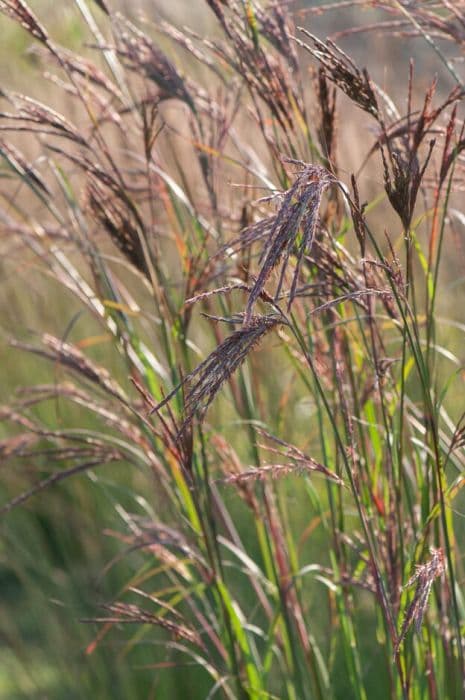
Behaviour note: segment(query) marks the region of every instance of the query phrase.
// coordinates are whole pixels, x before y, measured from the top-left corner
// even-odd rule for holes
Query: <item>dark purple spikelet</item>
[[[271,330],[284,321],[277,313],[263,316],[255,316],[250,319],[247,325],[244,325],[229,336],[192,372],[183,380],[182,384],[186,389],[184,404],[184,420],[181,428],[181,432],[188,426],[197,412],[202,418],[221,387],[232,375],[245,360],[255,345]],[[154,408],[152,412],[157,411],[170,401],[180,388],[179,386]]]
[[[113,242],[135,268],[145,276],[149,278],[148,249],[141,230],[131,210],[124,201],[118,198],[112,190],[102,185],[95,177],[89,176],[86,193],[87,197],[88,207],[94,219],[100,223],[103,228],[109,235]]]
[[[242,75],[251,93],[257,95],[267,106],[271,114],[284,131],[295,129],[293,116],[296,109],[303,111],[300,95],[295,86],[292,74],[297,70],[297,56],[290,43],[290,36],[287,16],[278,8],[267,8],[265,12],[249,3],[246,12],[240,3],[224,3],[217,0],[207,0],[208,4],[216,16],[227,38],[227,44],[217,48],[225,62],[236,72]],[[276,50],[275,54],[268,50],[261,38],[265,37]]]
[[[386,131],[383,126],[383,135],[380,144],[384,170],[385,189],[393,208],[399,216],[405,229],[409,229],[413,216],[420,187],[428,167],[435,144],[435,140],[431,138],[432,127],[447,107],[455,103],[463,97],[464,92],[462,88],[456,86],[438,107],[432,107],[433,98],[435,94],[437,81],[434,80],[426,92],[422,109],[418,116],[409,112],[405,125],[393,131]],[[413,88],[413,68],[411,68],[409,87],[410,95]],[[441,178],[446,175],[447,169],[441,171]],[[447,129],[446,131],[446,149],[447,147]],[[387,157],[384,149],[386,143]],[[463,148],[463,143],[459,148]]]
[[[445,572],[444,552],[439,549],[431,549],[432,556],[428,563],[417,566],[414,574],[407,583],[405,587],[410,587],[416,584],[416,587],[413,599],[406,611],[396,647],[396,654],[398,654],[401,645],[405,638],[409,628],[413,624],[417,633],[419,633],[426,610],[429,596],[433,582]]]
[[[267,6],[266,10],[258,6],[255,9],[255,14],[259,24],[259,31],[287,61],[293,71],[298,71],[298,59],[296,51],[291,39],[291,29],[289,13],[278,3]]]
[[[117,52],[125,61],[131,71],[141,74],[158,85],[160,91],[159,100],[175,98],[185,102],[194,113],[196,109],[185,81],[176,68],[159,47],[144,33],[123,17],[118,14],[116,23],[117,33]]]
[[[323,193],[332,184],[336,182],[334,176],[323,167],[292,160],[285,161],[297,165],[300,171],[293,185],[283,196],[283,202],[269,232],[261,258],[261,268],[259,274],[250,294],[244,320],[245,326],[249,323],[254,305],[261,294],[272,271],[278,264],[280,259],[284,256],[277,288],[275,294],[275,301],[279,296],[289,259],[294,250],[300,232],[301,238],[297,252],[297,262],[294,270],[288,305],[290,307],[295,296],[301,263],[305,255],[311,250],[317,225],[319,220],[319,211]]]
[[[356,104],[362,109],[370,114],[378,120],[381,118],[374,88],[366,69],[360,70],[349,56],[328,38],[325,43],[302,27],[298,28],[313,42],[309,46],[296,38],[297,43],[318,60],[324,71],[324,75],[339,88]]]

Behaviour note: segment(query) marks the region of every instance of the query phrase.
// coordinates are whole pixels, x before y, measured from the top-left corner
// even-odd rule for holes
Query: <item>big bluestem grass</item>
[[[192,698],[459,698],[465,691],[463,572],[460,509],[465,462],[463,410],[449,397],[460,393],[464,370],[450,348],[441,346],[441,261],[456,257],[465,142],[460,114],[465,93],[456,54],[464,49],[464,3],[344,2],[292,11],[292,5],[206,1],[211,30],[205,37],[187,28],[123,18],[109,3],[76,1],[88,39],[85,57],[59,45],[25,2],[3,1],[0,10],[29,33],[50,83],[63,92],[63,111],[10,89],[1,90],[0,149],[5,177],[0,210],[0,228],[6,261],[38,271],[51,304],[58,289],[69,301],[70,316],[60,325],[61,337],[42,327],[32,340],[19,319],[9,346],[16,363],[28,354],[51,363],[52,377],[17,387],[0,411],[5,430],[0,447],[9,494],[0,510],[6,523],[20,509],[32,508],[37,493],[52,504],[66,481],[71,504],[79,473],[97,484],[103,473],[124,472],[124,496],[114,489],[105,495],[121,520],[105,529],[119,547],[113,560],[101,563],[101,595],[85,618],[87,665],[99,654],[106,669],[113,643],[120,647],[119,675],[142,645],[146,686],[133,697],[155,697],[163,675],[181,692],[181,667]],[[397,69],[405,84],[403,101],[371,78],[370,42],[364,68],[339,43],[362,32],[421,40],[443,76],[421,92],[413,60]],[[331,38],[320,38],[301,25],[311,15],[366,6],[379,11],[370,26],[347,26]],[[370,137],[358,149],[362,165],[355,175],[338,162],[347,122],[337,106],[353,104]],[[95,331],[74,341],[74,328],[85,315]],[[367,202],[365,169],[369,167],[379,191]],[[110,586],[115,569],[121,570],[118,588]],[[96,359],[93,346],[105,348]]]

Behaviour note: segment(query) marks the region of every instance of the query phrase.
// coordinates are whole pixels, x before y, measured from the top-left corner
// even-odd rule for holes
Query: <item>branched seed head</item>
[[[294,272],[289,298],[289,308],[295,296],[300,268],[304,255],[311,250],[317,225],[319,220],[319,210],[323,194],[329,185],[336,182],[334,176],[323,167],[292,160],[286,161],[297,166],[299,171],[293,186],[283,194],[282,205],[270,228],[268,220],[263,230],[269,232],[261,258],[262,262],[259,274],[250,294],[245,315],[244,324],[248,323],[251,317],[253,307],[263,290],[266,282],[272,271],[278,264],[281,258],[284,257],[277,289],[275,295],[276,300],[279,296],[290,256],[294,251],[299,234],[301,233],[301,240],[298,246],[297,255],[297,262]]]
[[[251,318],[247,325],[236,331],[219,345],[197,368],[184,379],[183,384],[186,388],[184,408],[184,419],[182,431],[188,426],[197,412],[203,416],[223,384],[245,360],[255,345],[271,330],[283,321],[281,317],[275,314],[264,316],[255,316]],[[179,388],[179,386],[152,410],[157,411],[172,398]]]

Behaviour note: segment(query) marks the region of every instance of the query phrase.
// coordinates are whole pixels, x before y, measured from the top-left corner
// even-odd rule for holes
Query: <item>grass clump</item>
[[[9,533],[33,533],[45,517],[45,539],[64,571],[74,562],[100,576],[94,601],[86,601],[86,688],[108,694],[112,667],[118,666],[120,697],[181,697],[188,687],[191,698],[458,698],[464,693],[461,491],[465,461],[463,414],[457,400],[463,380],[461,362],[443,342],[447,323],[463,331],[460,317],[445,321],[437,309],[447,298],[448,269],[454,269],[454,233],[462,222],[457,196],[462,186],[464,137],[460,112],[465,92],[457,68],[465,21],[462,3],[349,2],[294,11],[288,5],[205,1],[212,30],[204,35],[160,21],[152,31],[149,16],[131,20],[114,11],[110,2],[76,2],[86,40],[82,55],[56,43],[43,22],[24,1],[2,0],[0,9],[29,33],[52,88],[41,101],[7,89],[1,92],[0,141],[4,180],[0,217],[6,267],[32,270],[47,300],[59,296],[69,311],[66,319],[35,319],[33,334],[20,319],[8,347],[42,381],[23,381],[1,407],[5,488],[2,515]],[[392,98],[340,45],[360,31],[421,39],[442,73],[422,91],[413,61],[398,70],[405,75],[403,100],[395,83]],[[94,512],[115,546],[105,562],[79,531],[63,537],[52,504],[63,497],[71,510],[96,488]],[[300,25],[308,17],[366,5],[377,11],[375,22],[365,27],[348,26],[324,41]],[[368,142],[356,146],[359,171],[341,161],[351,108],[371,131]],[[46,588],[47,570],[38,580],[18,557],[15,575]],[[54,691],[60,697],[60,667],[52,662]],[[33,505],[40,492],[43,513]],[[98,656],[102,668],[89,671]]]

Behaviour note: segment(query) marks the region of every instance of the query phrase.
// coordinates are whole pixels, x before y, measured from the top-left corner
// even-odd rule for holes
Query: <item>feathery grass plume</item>
[[[14,405],[22,410],[38,403],[52,399],[64,398],[90,411],[104,420],[107,425],[118,430],[130,443],[141,446],[148,453],[150,449],[149,442],[137,425],[127,420],[114,408],[110,402],[98,402],[95,397],[69,381],[59,383],[35,385],[17,391],[18,398]]]
[[[422,163],[420,159],[421,155],[420,148],[431,131],[431,127],[446,108],[462,98],[465,90],[456,86],[438,108],[432,108],[431,104],[436,90],[437,80],[433,81],[426,92],[421,112],[415,119],[412,113],[411,96],[412,92],[413,70],[411,70],[409,84],[409,108],[404,129],[390,132],[383,127],[383,136],[380,145],[384,168],[385,188],[392,206],[399,216],[405,229],[409,229],[413,215],[420,186],[429,163],[435,143],[434,139],[430,140]],[[384,151],[384,142],[388,153],[388,159]]]
[[[459,86],[454,87],[444,101],[436,109],[430,109],[432,100],[435,94],[437,82],[435,78],[426,92],[421,112],[414,110],[412,104],[414,88],[414,65],[412,61],[409,68],[408,97],[407,112],[402,118],[395,107],[390,110],[391,123],[380,122],[380,131],[377,139],[370,149],[359,170],[360,172],[372,154],[386,145],[389,152],[390,145],[393,150],[399,149],[404,150],[412,150],[415,145],[416,151],[428,135],[435,139],[445,131],[441,126],[432,127],[442,113],[450,106],[460,101],[463,96],[463,89]]]
[[[147,263],[148,245],[142,238],[143,234],[134,218],[133,212],[127,205],[127,201],[122,201],[116,197],[114,192],[100,183],[95,176],[89,175],[86,190],[86,201],[90,212],[109,235],[112,241],[139,272],[150,278],[149,268]]]
[[[0,11],[6,14],[18,22],[33,36],[41,42],[48,45],[49,38],[45,29],[41,24],[27,5],[23,0],[0,0]]]
[[[120,461],[123,457],[122,453],[114,449],[99,449],[95,446],[91,451],[91,459],[77,464],[65,469],[61,469],[40,480],[27,490],[23,492],[0,507],[0,515],[3,515],[14,509],[42,491],[46,490],[59,483],[74,476],[115,461]],[[85,451],[76,451],[72,458],[85,456]],[[64,455],[57,455],[58,459],[62,460]],[[70,455],[65,454],[64,457],[69,459]]]
[[[18,93],[2,91],[2,95],[15,107],[18,113],[0,112],[0,118],[9,120],[13,125],[2,125],[1,130],[6,131],[28,131],[32,133],[52,135],[62,137],[84,147],[88,146],[86,139],[80,134],[77,128],[62,115],[49,107],[34,99]]]
[[[99,162],[92,161],[86,156],[70,152],[49,145],[48,149],[64,157],[79,167],[84,173],[86,177],[86,185],[84,202],[92,217],[98,221],[109,235],[113,242],[136,269],[148,278],[150,277],[151,250],[148,242],[143,218],[132,195],[130,186],[124,181],[124,174],[113,162],[110,169],[104,168]]]
[[[174,41],[186,51],[192,55],[197,61],[206,66],[226,85],[227,81],[219,65],[217,60],[206,51],[196,45],[196,43],[202,44],[204,39],[191,29],[184,26],[181,31],[169,23],[164,21],[160,21],[157,26],[157,30]]]
[[[158,546],[163,548],[167,552],[170,550],[176,550],[181,555],[180,562],[186,559],[196,560],[205,564],[201,559],[199,551],[195,549],[184,533],[169,526],[162,522],[158,522],[150,518],[132,514],[130,531],[124,535],[124,541],[134,547],[153,547]],[[188,570],[185,566],[181,568],[184,576],[189,579]]]
[[[184,416],[181,432],[189,425],[197,412],[202,418],[224,382],[228,380],[238,367],[243,363],[254,346],[269,332],[278,325],[284,323],[283,318],[276,314],[261,316],[253,316],[246,325],[236,331],[219,345],[194,371],[184,378],[183,382],[150,412],[157,412],[172,399],[182,385],[187,387],[184,401]]]
[[[202,649],[206,649],[198,633],[186,625],[168,619],[161,615],[154,615],[135,605],[121,602],[117,602],[110,604],[102,604],[102,608],[112,614],[112,616],[95,618],[83,620],[83,622],[91,622],[119,624],[124,623],[133,623],[153,625],[157,626],[167,631],[176,638],[193,644]]]
[[[296,42],[318,60],[324,71],[324,76],[336,85],[356,104],[363,110],[369,113],[379,122],[381,116],[374,88],[366,69],[360,70],[350,57],[337,46],[330,38],[323,42],[303,27],[298,27],[312,42],[311,47],[295,37]]]
[[[107,369],[100,366],[90,360],[76,347],[49,334],[42,335],[42,341],[45,347],[40,347],[14,340],[10,342],[11,346],[40,356],[62,365],[70,369],[94,384],[98,385],[109,394],[125,403],[127,402],[124,392],[118,384],[111,376]]]
[[[51,145],[46,145],[50,151],[62,156],[79,167],[86,176],[110,191],[127,207],[131,214],[140,226],[143,227],[143,221],[138,213],[137,208],[131,195],[131,186],[125,182],[122,170],[118,169],[114,162],[111,161],[111,168],[107,169],[97,160],[91,160],[87,154],[69,152]]]
[[[200,292],[193,297],[189,298],[184,302],[186,306],[194,304],[205,300],[213,296],[222,295],[238,290],[249,292],[251,288],[243,283],[235,283],[223,287],[211,290],[204,292]]]
[[[299,67],[298,57],[292,39],[292,25],[291,18],[286,6],[279,3],[274,3],[269,5],[265,9],[256,4],[254,8],[255,14],[258,21],[259,31],[270,43],[287,61],[290,67],[293,71],[297,71]]]
[[[225,295],[234,291],[241,291],[250,293],[251,289],[251,286],[241,283],[234,283],[220,288],[214,289],[204,292],[200,292],[194,296],[185,300],[185,306],[189,306],[206,300],[218,295]],[[274,301],[264,290],[259,297],[266,303],[274,305]],[[236,323],[238,318],[218,318],[216,319],[232,323]],[[207,314],[202,314],[205,316],[214,320],[216,320],[214,316]]]
[[[286,23],[282,14],[281,18],[264,20],[264,15],[270,12],[262,13],[249,2],[245,7],[238,3],[223,3],[218,0],[206,0],[218,19],[229,43],[221,45],[215,44],[215,48],[228,65],[245,80],[251,94],[261,98],[284,131],[295,128],[293,116],[296,107],[303,114],[303,107],[291,74],[295,69],[296,55],[286,47],[288,40]],[[260,39],[260,23],[256,19],[262,17],[261,28],[270,43],[278,47],[279,55],[273,54]],[[285,56],[291,70],[286,70],[278,55]]]
[[[218,479],[219,482],[228,483],[229,479],[235,477],[239,477],[244,471],[243,466],[236,451],[220,434],[214,434],[211,438],[211,443],[218,457],[220,470],[224,476]],[[253,484],[239,479],[236,483],[237,491],[244,502],[254,515],[259,517],[260,511],[260,505]]]
[[[45,488],[89,469],[97,481],[99,465],[120,462],[83,503],[94,478],[38,503],[4,523],[13,546],[0,561],[16,572],[36,573],[31,586],[39,615],[50,569],[26,550],[43,536],[62,546],[68,563],[77,542],[85,573],[105,562],[100,583],[111,606],[88,653],[121,621],[153,625],[133,633],[115,672],[102,648],[103,687],[144,696],[150,683],[161,696],[180,692],[176,667],[189,655],[181,682],[197,697],[324,699],[344,689],[357,700],[384,693],[391,698],[462,696],[465,674],[464,617],[459,595],[460,561],[455,555],[463,490],[465,428],[459,407],[461,370],[449,379],[448,362],[460,362],[461,305],[455,305],[452,324],[435,311],[457,278],[463,220],[456,199],[464,183],[463,89],[445,84],[464,67],[455,60],[465,27],[464,1],[332,0],[296,11],[303,15],[337,11],[337,29],[366,14],[367,30],[426,39],[418,64],[419,81],[402,68],[405,41],[384,78],[385,92],[333,42],[300,35],[313,57],[295,43],[290,3],[271,0],[203,0],[203,11],[217,26],[204,38],[185,27],[153,26],[162,45],[110,10],[110,1],[75,0],[75,9],[85,18],[72,43],[93,34],[101,65],[53,44],[23,2],[0,1],[27,28],[54,84],[34,84],[40,103],[2,90],[0,234],[3,240],[4,322],[24,336],[32,312],[26,306],[36,288],[48,301],[60,287],[66,295],[34,309],[33,326],[56,328],[54,336],[10,347],[14,372],[5,377],[4,392],[17,382],[26,384],[0,411],[3,504],[5,512]],[[375,128],[369,145],[356,138],[349,155],[368,154],[370,174],[352,178],[351,190],[336,178],[339,151],[352,136],[352,115],[341,110],[347,95]],[[226,382],[231,398],[227,423],[195,429],[196,411],[202,420]],[[441,553],[419,568],[402,596],[402,576],[408,569],[408,552],[425,552],[431,542]],[[358,46],[372,75],[380,74],[381,45],[372,36]],[[63,495],[84,524],[63,536],[58,506]],[[413,108],[441,51],[441,98],[429,93]],[[50,361],[56,383],[27,386],[41,355]],[[41,643],[52,626],[70,625],[61,607],[39,619]],[[110,351],[101,368],[84,349],[104,342]],[[213,351],[193,365],[203,331],[210,333]],[[397,96],[404,76],[408,106],[400,113],[387,91]],[[93,697],[94,664],[77,670],[89,682],[83,693]],[[435,576],[439,609],[424,614]],[[115,540],[101,557],[97,527]],[[78,320],[82,342],[64,342]],[[107,249],[107,234],[118,248],[118,265]],[[411,627],[422,624],[425,633],[410,643]],[[60,651],[67,661],[75,656],[71,643]],[[428,140],[439,143],[428,164]],[[254,362],[252,350],[262,339],[264,348]],[[315,68],[310,76],[300,69],[308,59]],[[114,590],[123,591],[123,603],[112,603]],[[166,684],[159,675],[163,666],[172,670]],[[248,356],[251,365],[243,375],[240,366]],[[40,357],[18,355],[20,346]],[[62,569],[74,586],[75,571]],[[200,314],[214,321],[203,329]],[[137,391],[124,390],[128,376]],[[11,625],[19,610],[12,601]],[[379,26],[385,12],[393,22]]]
[[[45,61],[51,60],[75,79],[78,77],[84,81],[83,86],[88,86],[89,83],[103,90],[120,103],[124,103],[123,95],[117,85],[99,68],[90,60],[60,46],[55,48],[55,52],[51,52],[41,47],[34,48],[34,55]]]
[[[194,570],[204,582],[211,581],[214,574],[200,551],[195,545],[181,530],[177,530],[161,522],[136,515],[130,515],[130,530],[126,533],[110,533],[129,546],[129,552],[141,549],[147,549],[168,569],[174,572],[185,581],[192,581],[192,575]]]
[[[341,245],[335,247],[330,233],[326,227],[321,226],[318,231],[319,235],[315,240],[310,252],[304,256],[304,261],[309,268],[316,269],[315,282],[299,287],[296,291],[297,296],[320,296],[330,301],[334,300],[336,293],[355,295],[354,299],[361,292],[365,290],[365,284],[360,267],[346,249]]]
[[[196,107],[185,81],[174,65],[149,37],[119,13],[115,18],[115,29],[117,41],[117,52],[124,60],[128,68],[135,73],[142,74],[157,85],[160,91],[158,97],[161,100],[176,98],[187,104],[195,115]]]
[[[367,294],[376,295],[381,301],[387,314],[393,319],[399,319],[399,311],[396,305],[393,293],[391,288],[386,286],[385,282],[386,276],[392,281],[400,298],[405,298],[406,288],[398,260],[396,258],[390,263],[386,258],[382,263],[369,259],[364,260],[365,268],[364,273],[366,281]]]
[[[259,220],[243,228],[235,238],[229,241],[218,251],[217,255],[226,255],[230,257],[246,250],[256,243],[264,239],[268,239],[276,223],[277,215],[273,215]],[[296,207],[296,204],[291,206]]]
[[[296,291],[300,269],[304,255],[311,250],[317,225],[319,220],[319,210],[324,191],[336,181],[333,175],[323,167],[286,158],[285,162],[297,166],[299,171],[293,186],[282,195],[282,204],[270,230],[260,260],[261,268],[249,296],[244,321],[246,325],[251,318],[253,306],[262,292],[270,274],[284,256],[279,280],[275,294],[275,301],[279,297],[290,256],[298,244],[297,259],[289,294],[288,309],[292,304]],[[297,243],[300,233],[301,241]]]
[[[293,474],[299,474],[304,475],[313,472],[318,472],[323,474],[328,478],[340,484],[343,482],[338,476],[327,469],[317,462],[308,458],[305,462],[301,461],[294,463],[280,464],[278,463],[264,464],[257,468],[252,467],[243,471],[239,474],[231,475],[220,480],[224,484],[242,484],[246,482],[264,481],[266,478],[277,479]]]
[[[267,451],[292,460],[298,468],[301,467],[305,470],[314,471],[318,471],[327,477],[342,485],[344,481],[337,475],[322,464],[306,454],[296,446],[277,437],[262,428],[257,428],[258,434],[262,436],[278,447],[273,447],[270,445],[260,443],[259,447]]]
[[[433,582],[438,578],[442,576],[445,570],[445,565],[444,554],[442,550],[431,548],[432,558],[426,563],[421,565],[417,565],[415,572],[406,584],[405,588],[409,588],[416,584],[416,587],[413,599],[405,613],[404,619],[395,650],[396,656],[399,652],[400,647],[403,642],[412,623],[419,634],[427,606],[428,600]]]

